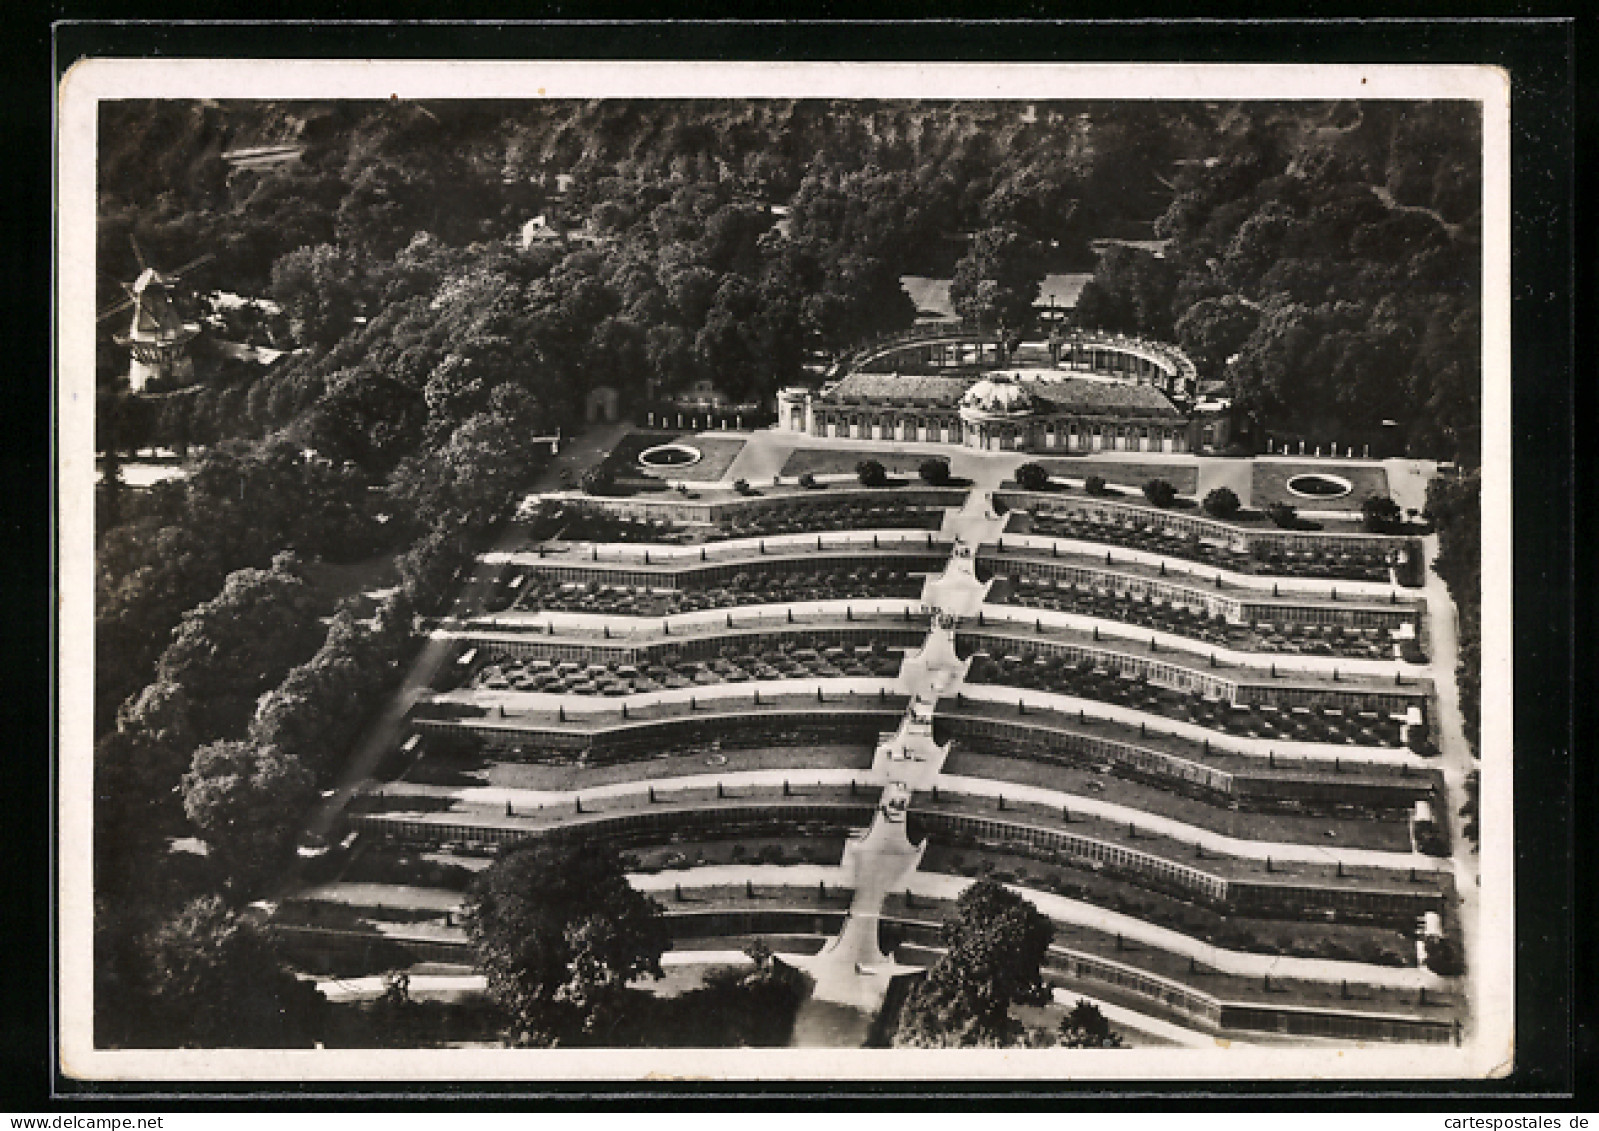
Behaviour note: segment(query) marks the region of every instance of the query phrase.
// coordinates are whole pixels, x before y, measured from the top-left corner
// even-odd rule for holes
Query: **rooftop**
[[[1182,416],[1163,392],[1152,386],[1055,374],[1054,370],[1020,373],[1005,385],[1018,387],[1047,404],[1040,404],[1039,412],[1054,410],[1083,413],[1118,411],[1178,419]],[[956,408],[969,390],[980,385],[992,385],[998,378],[922,376],[853,372],[841,380],[820,399],[836,404],[854,402]]]

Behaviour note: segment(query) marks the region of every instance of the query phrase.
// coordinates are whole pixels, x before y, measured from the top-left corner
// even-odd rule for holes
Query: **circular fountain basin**
[[[645,450],[638,455],[637,460],[641,466],[653,469],[667,469],[691,466],[703,459],[703,454],[697,449],[686,444],[674,442],[655,446]]]
[[[1353,483],[1339,476],[1320,472],[1295,475],[1287,480],[1285,486],[1290,493],[1301,498],[1322,500],[1340,498],[1351,493],[1353,489]]]

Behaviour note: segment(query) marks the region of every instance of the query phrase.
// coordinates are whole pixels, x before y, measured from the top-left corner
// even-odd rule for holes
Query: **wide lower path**
[[[939,777],[939,784],[950,791],[985,797],[1003,796],[1009,800],[1043,805],[1057,810],[1066,805],[1074,815],[1085,815],[1125,824],[1136,824],[1139,830],[1202,846],[1206,850],[1229,856],[1289,862],[1319,863],[1390,869],[1449,870],[1451,862],[1417,852],[1394,852],[1326,844],[1240,839],[1095,797],[1015,783],[945,774]]]

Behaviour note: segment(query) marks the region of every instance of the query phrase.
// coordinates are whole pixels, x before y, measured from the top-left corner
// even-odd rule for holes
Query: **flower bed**
[[[548,660],[526,659],[489,649],[471,681],[473,687],[488,690],[508,690],[588,696],[620,696],[731,683],[847,677],[888,679],[897,676],[904,656],[879,644],[864,646],[845,641],[822,642],[810,647],[742,643],[730,638],[715,659],[669,659],[640,666],[616,660],[581,665],[572,660],[558,664]]]
[[[946,508],[889,502],[855,502],[841,501],[838,506],[828,508],[822,514],[809,510],[788,514],[781,513],[729,519],[715,537],[734,538],[810,533],[823,529],[830,531],[868,529],[915,529],[937,531],[943,523]]]
[[[1183,605],[1143,599],[1073,583],[1039,581],[1019,576],[1004,578],[1004,586],[996,586],[990,599],[999,603],[1085,615],[1145,627],[1236,650],[1272,654],[1330,656],[1379,660],[1391,658],[1392,650],[1387,634],[1375,628],[1362,630],[1335,625],[1259,624],[1254,626],[1231,624],[1222,618],[1206,616]]]
[[[1184,693],[1151,685],[1143,677],[1128,678],[1084,660],[1073,664],[1060,657],[1036,655],[1018,641],[1015,652],[998,658],[978,652],[967,674],[967,683],[1000,685],[1073,696],[1105,702],[1221,731],[1226,734],[1292,741],[1384,747],[1400,746],[1400,723],[1376,712],[1347,712],[1334,709],[1295,708],[1285,711],[1266,706],[1236,705],[1194,693]]]
[[[566,611],[658,617],[670,614],[755,605],[850,598],[919,598],[923,588],[923,577],[888,568],[843,567],[782,574],[739,574],[728,585],[676,590],[653,590],[643,587],[561,582],[529,572],[516,590],[515,608],[530,611]]]

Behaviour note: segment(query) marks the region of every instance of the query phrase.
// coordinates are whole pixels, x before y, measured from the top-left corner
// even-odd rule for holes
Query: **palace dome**
[[[988,415],[1011,417],[1032,414],[1037,408],[1036,398],[1016,381],[1003,375],[998,375],[978,381],[961,398],[960,407]]]

